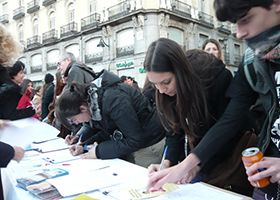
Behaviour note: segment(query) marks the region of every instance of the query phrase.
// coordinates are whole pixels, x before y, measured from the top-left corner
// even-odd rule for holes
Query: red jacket
[[[17,108],[20,109],[29,107],[33,107],[32,100],[31,102],[31,97],[32,93],[28,90],[27,91],[25,94],[23,94],[18,103]],[[31,117],[38,119],[39,119],[39,115],[35,114]]]

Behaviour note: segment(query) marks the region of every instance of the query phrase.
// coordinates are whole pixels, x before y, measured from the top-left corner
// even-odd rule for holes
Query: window
[[[21,23],[18,27],[18,37],[20,42],[23,42],[24,40],[24,33],[23,26]]]
[[[2,4],[2,13],[4,14],[8,14],[8,3],[6,2]]]
[[[95,13],[97,9],[97,5],[95,4],[97,4],[96,0],[90,0],[89,5],[89,13],[91,14]]]
[[[122,56],[134,54],[134,33],[132,28],[128,29],[126,29],[117,33],[117,57]]]
[[[168,38],[178,43],[179,45],[184,46],[184,36],[183,31],[177,28],[170,27],[169,30],[168,34]]]
[[[49,50],[51,51],[47,52],[47,70],[57,69],[55,68],[57,68],[57,64],[59,57],[59,50],[57,49],[53,49],[55,50]]]
[[[79,45],[77,44],[72,44],[68,46],[65,48],[66,53],[67,52],[69,52],[73,53],[77,60],[79,60],[79,53],[80,49],[79,51]]]
[[[49,28],[50,30],[55,29],[55,14],[53,10],[49,15]]]
[[[202,47],[202,45],[207,38],[208,40],[208,36],[203,34],[199,34],[199,46],[197,48],[201,49]]]
[[[74,22],[74,16],[75,18],[74,13],[75,10],[74,9],[74,4],[72,3],[71,2],[68,6],[68,17],[67,15],[69,24],[70,22]]]
[[[19,7],[24,6],[24,0],[18,0]]]
[[[103,47],[97,47],[98,44],[101,38],[93,38],[95,39],[91,39],[87,41],[86,40],[85,47],[86,45],[85,58],[85,63],[92,63],[94,62],[101,61],[103,57]]]
[[[38,19],[34,19],[33,22],[33,36],[38,35]]]
[[[41,72],[42,70],[42,55],[40,54],[36,54],[32,56],[31,57],[31,73],[37,72]]]
[[[239,44],[234,44],[234,64],[239,65],[239,64],[241,61],[241,48]]]

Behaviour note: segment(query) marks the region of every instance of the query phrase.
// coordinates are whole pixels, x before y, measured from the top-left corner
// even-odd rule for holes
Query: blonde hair
[[[15,41],[13,37],[7,30],[4,26],[0,24],[0,64],[7,65],[13,63],[22,51],[22,47],[20,46],[18,42]]]

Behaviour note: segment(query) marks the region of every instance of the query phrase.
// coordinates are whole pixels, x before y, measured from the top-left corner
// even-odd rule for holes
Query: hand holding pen
[[[170,161],[168,160],[166,160],[167,153],[168,149],[167,145],[164,149],[163,154],[161,161],[161,163],[159,164],[151,164],[148,168],[148,173],[150,174],[161,170],[166,168],[170,167]]]

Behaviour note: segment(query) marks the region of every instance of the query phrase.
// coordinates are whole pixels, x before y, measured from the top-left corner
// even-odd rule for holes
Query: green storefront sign
[[[130,68],[134,66],[134,62],[132,61],[123,61],[125,62],[117,63],[116,62],[116,67],[117,69],[121,69]]]

